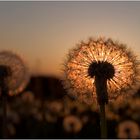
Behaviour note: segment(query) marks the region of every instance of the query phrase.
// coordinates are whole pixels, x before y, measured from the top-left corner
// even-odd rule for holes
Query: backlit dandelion
[[[0,93],[2,97],[3,113],[3,138],[7,138],[7,104],[7,97],[10,95],[14,95],[22,91],[25,87],[29,79],[28,75],[27,70],[22,60],[19,56],[8,51],[3,51],[1,52],[0,53]]]
[[[4,51],[0,52],[0,71],[1,77],[3,77],[2,68],[3,66],[3,70],[5,68],[7,72],[7,77],[5,74],[4,79],[5,83],[9,90],[9,95],[14,95],[22,91],[26,86],[29,80],[29,76],[26,66],[24,64],[23,60],[17,55],[9,51]]]
[[[107,136],[106,128],[105,111],[105,104],[107,104],[109,100],[116,99],[120,95],[126,95],[134,92],[138,88],[138,84],[140,80],[139,71],[140,70],[139,63],[136,58],[131,51],[126,48],[126,45],[116,42],[115,42],[110,39],[98,38],[100,39],[94,39],[90,38],[88,42],[82,42],[69,52],[68,58],[65,64],[64,73],[64,88],[68,90],[68,94],[76,98],[85,103],[92,104],[97,101],[100,106],[101,134],[101,138],[106,138]]]
[[[114,42],[110,39],[105,39],[101,38],[96,40],[94,39],[89,39],[88,43],[82,42],[69,52],[68,57],[68,58],[65,63],[64,74],[65,74],[64,79],[64,86],[68,91],[69,95],[70,95],[77,98],[81,101],[91,104],[97,100],[93,100],[97,97],[96,93],[95,82],[95,75],[96,73],[107,79],[107,83],[108,99],[114,99],[118,97],[118,95],[122,94],[126,94],[133,93],[132,91],[136,90],[138,86],[138,82],[140,78],[138,73],[139,71],[139,63],[136,59],[135,55],[129,50],[126,47],[126,45],[117,43],[118,42]]]

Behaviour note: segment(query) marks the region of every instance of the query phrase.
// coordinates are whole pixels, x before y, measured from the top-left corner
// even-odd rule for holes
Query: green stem
[[[106,122],[105,109],[105,104],[100,104],[100,126],[101,134],[101,138],[107,138],[107,127]]]

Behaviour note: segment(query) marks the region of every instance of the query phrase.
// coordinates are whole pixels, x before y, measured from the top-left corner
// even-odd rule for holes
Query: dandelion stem
[[[103,103],[104,104],[100,104],[100,126],[101,134],[101,138],[107,138],[107,127],[106,122],[105,109],[105,104]]]
[[[2,129],[3,133],[2,131],[3,137],[3,138],[7,138],[7,100],[8,90],[9,92],[8,87],[6,83],[6,78],[10,75],[10,71],[9,67],[1,65],[0,66],[0,86],[2,98],[2,106],[3,120],[3,127],[2,125],[3,129],[2,127],[3,131]]]
[[[108,102],[108,98],[107,87],[107,79],[104,78],[99,76],[95,76],[95,81],[96,91],[99,107],[100,105],[100,126],[101,134],[101,138],[107,138],[107,127],[106,123],[105,108],[105,104],[109,103]]]
[[[2,95],[2,101],[3,115],[3,138],[7,138],[7,96],[5,92],[3,92]]]

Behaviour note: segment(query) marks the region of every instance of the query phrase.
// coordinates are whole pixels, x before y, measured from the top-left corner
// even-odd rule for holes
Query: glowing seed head
[[[140,138],[140,132],[139,125],[134,121],[130,120],[127,120],[120,122],[117,129],[118,133],[117,136],[118,134],[118,138],[125,139],[135,139]]]
[[[29,75],[23,61],[22,60],[19,56],[8,51],[3,51],[1,52],[0,53],[0,82],[1,84],[4,79],[4,85],[5,83],[7,88],[8,86],[9,91],[9,95],[14,95],[20,92],[25,88],[27,83],[28,83],[29,79]]]
[[[115,99],[120,95],[129,95],[130,93],[134,93],[137,90],[139,81],[140,81],[140,73],[139,75],[140,67],[140,63],[137,61],[135,56],[131,51],[126,48],[126,45],[115,42],[110,39],[106,39],[100,38],[98,39],[89,39],[87,43],[82,42],[69,52],[68,57],[64,65],[64,77],[63,82],[64,88],[68,90],[68,94],[80,100],[81,101],[86,103],[91,104],[96,101],[97,95],[96,96],[95,80],[95,76],[99,76],[104,78],[107,79],[107,86],[108,96],[109,100]]]
[[[75,134],[79,132],[82,128],[82,124],[81,120],[77,117],[73,115],[68,115],[70,116],[66,116],[63,121],[63,126],[66,132],[71,133],[75,133]]]

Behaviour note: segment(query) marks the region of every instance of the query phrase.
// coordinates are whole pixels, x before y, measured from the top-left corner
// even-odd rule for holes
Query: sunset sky
[[[27,63],[29,68],[32,73],[58,76],[61,76],[61,70],[63,62],[69,49],[75,46],[75,44],[82,40],[86,40],[90,37],[96,37],[101,36],[110,37],[126,44],[134,50],[138,56],[140,53],[140,2],[97,2],[93,1],[89,2],[51,2],[48,1],[44,2],[4,2],[0,1],[0,50],[11,50],[21,55]]]

